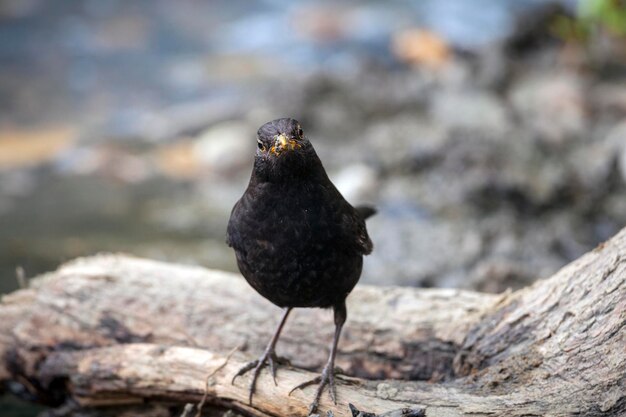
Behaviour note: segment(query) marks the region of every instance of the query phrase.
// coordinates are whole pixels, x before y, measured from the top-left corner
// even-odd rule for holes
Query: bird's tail
[[[364,220],[372,216],[377,213],[377,210],[373,207],[371,206],[361,205],[355,207],[356,210],[359,214]]]

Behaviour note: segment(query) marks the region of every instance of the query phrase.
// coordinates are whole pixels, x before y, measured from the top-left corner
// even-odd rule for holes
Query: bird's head
[[[299,150],[308,145],[308,141],[305,137],[299,122],[297,120],[289,118],[284,118],[271,121],[261,126],[257,133],[257,156],[268,158],[278,158],[291,152]]]
[[[255,174],[272,181],[283,180],[312,173],[318,164],[321,169],[321,164],[311,144],[305,136],[302,127],[297,120],[289,118],[281,118],[266,123],[260,127],[257,133],[257,148],[255,160]]]

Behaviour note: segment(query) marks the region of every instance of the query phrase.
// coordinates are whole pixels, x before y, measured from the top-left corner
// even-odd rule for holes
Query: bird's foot
[[[311,385],[319,384],[313,401],[309,407],[309,415],[310,415],[316,412],[318,408],[320,399],[326,385],[328,385],[329,393],[332,400],[335,405],[337,404],[336,397],[335,375],[344,373],[340,368],[336,368],[329,364],[327,364],[319,376],[308,381],[302,383],[293,388],[289,393],[290,396],[294,391],[299,389],[301,390]]]
[[[277,356],[273,350],[267,351],[257,360],[252,361],[243,366],[233,377],[230,384],[234,384],[236,378],[245,374],[250,370],[254,369],[251,381],[249,387],[249,404],[252,405],[252,398],[256,387],[256,383],[261,371],[266,364],[269,366],[275,385],[277,385],[276,378],[276,374],[277,364],[283,364],[291,365],[288,359]]]

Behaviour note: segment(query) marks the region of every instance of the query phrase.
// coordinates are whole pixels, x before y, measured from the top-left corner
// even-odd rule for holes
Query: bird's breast
[[[264,186],[248,189],[233,211],[229,225],[229,240],[235,250],[239,267],[243,275],[256,290],[271,301],[280,306],[327,306],[346,296],[360,276],[362,256],[347,243],[340,226],[343,213],[333,203],[342,200],[333,199],[326,195],[324,188],[314,186],[295,188]]]
[[[296,257],[304,251],[313,251],[322,250],[324,245],[330,242],[334,236],[334,229],[335,217],[332,206],[326,202],[320,190],[315,187],[300,184],[292,187],[285,186],[267,185],[260,186],[246,192],[232,215],[236,220],[231,219],[232,226],[238,229],[237,234],[246,237],[246,242],[239,242],[245,245],[247,250],[254,250],[260,252],[266,252],[268,256],[279,257]]]

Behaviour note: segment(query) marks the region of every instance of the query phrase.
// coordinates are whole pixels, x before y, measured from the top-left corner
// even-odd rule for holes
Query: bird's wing
[[[363,220],[365,220],[377,213],[377,211],[374,207],[366,205],[358,205],[360,206],[355,206],[355,210],[359,213]]]
[[[234,224],[237,220],[239,210],[243,200],[239,199],[235,204],[231,211],[231,215],[228,223],[226,237],[226,244],[230,247],[235,248],[236,243],[239,238],[238,233]]]
[[[364,220],[358,212],[355,220],[356,223],[357,241],[359,248],[362,250],[362,254],[366,255],[371,253],[373,249],[373,244],[367,232]]]
[[[340,215],[339,220],[339,226],[342,231],[343,240],[347,242],[352,242],[356,250],[363,255],[367,255],[371,253],[373,249],[373,244],[368,234],[364,219],[374,214],[376,210],[368,206],[362,206],[354,207],[348,203],[334,185],[328,181],[329,185],[323,189],[332,196],[327,200],[335,202],[334,211]]]
[[[342,219],[342,227],[344,230],[344,234],[350,238],[354,243],[357,249],[361,254],[366,255],[371,253],[373,249],[373,245],[366,228],[365,221],[359,211],[346,203],[347,206]]]

